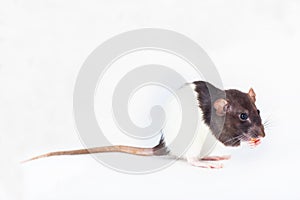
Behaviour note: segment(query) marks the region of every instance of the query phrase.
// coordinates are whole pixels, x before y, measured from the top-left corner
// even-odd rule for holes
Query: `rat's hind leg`
[[[201,159],[201,160],[206,161],[217,161],[224,160],[228,160],[232,157],[229,155],[225,155],[221,156],[208,156]]]
[[[213,169],[223,168],[223,164],[221,163],[213,163],[207,162],[203,160],[199,159],[195,157],[191,157],[193,158],[187,158],[188,163],[192,165],[193,166],[205,168],[215,168]]]

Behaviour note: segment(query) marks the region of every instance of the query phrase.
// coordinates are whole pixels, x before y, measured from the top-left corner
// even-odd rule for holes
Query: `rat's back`
[[[200,158],[206,156],[201,154],[208,154],[207,150],[204,150],[203,147],[207,148],[205,144],[208,137],[215,140],[213,137],[209,127],[204,123],[203,118],[203,113],[199,105],[197,98],[197,94],[194,90],[194,84],[190,83],[192,84],[187,84],[177,90],[176,95],[178,98],[174,97],[171,99],[165,109],[166,113],[166,122],[162,132],[164,136],[165,142],[171,154],[176,156],[186,158],[191,157],[195,157]],[[190,109],[192,112],[185,111]],[[185,114],[189,114],[188,116]]]

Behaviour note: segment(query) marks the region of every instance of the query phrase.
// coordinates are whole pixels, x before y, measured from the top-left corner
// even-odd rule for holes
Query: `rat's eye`
[[[257,110],[258,114],[259,116],[260,114],[260,110]]]
[[[248,115],[245,113],[241,113],[240,116],[239,116],[242,121],[246,121],[248,119]]]

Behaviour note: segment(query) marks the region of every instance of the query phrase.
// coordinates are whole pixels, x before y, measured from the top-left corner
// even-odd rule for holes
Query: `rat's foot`
[[[200,160],[196,158],[188,158],[187,160],[189,164],[191,164],[193,166],[205,168],[211,168],[216,169],[223,168],[223,164],[221,163],[212,163],[206,162],[202,160]]]
[[[224,160],[228,160],[232,157],[229,155],[225,155],[221,156],[208,156],[201,159],[201,160],[206,161],[217,161]]]

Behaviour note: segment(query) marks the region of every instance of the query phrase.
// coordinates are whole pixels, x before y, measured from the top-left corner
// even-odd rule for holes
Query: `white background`
[[[18,1],[8,1],[2,0],[0,6],[0,200],[23,199],[30,200],[45,199],[212,199],[299,199],[299,168],[299,116],[300,88],[299,80],[300,24],[300,2],[295,0],[217,1],[184,1],[158,0],[146,1],[138,0],[116,1],[42,1],[38,0]],[[153,174],[143,175],[131,175],[119,173],[102,166],[90,156],[60,157],[40,160],[23,165],[18,165],[20,160],[37,154],[60,149],[82,148],[73,120],[72,96],[74,84],[82,63],[93,49],[109,38],[122,32],[145,27],[165,28],[179,32],[191,38],[204,48],[216,65],[226,88],[235,88],[246,92],[251,85],[257,93],[257,103],[265,120],[270,116],[271,126],[266,132],[267,136],[261,145],[255,149],[244,147],[233,151],[231,160],[225,163],[225,168],[221,170],[211,170],[194,168],[183,162],[179,162],[166,169]]]

